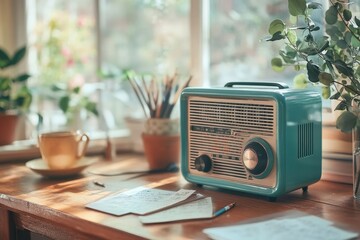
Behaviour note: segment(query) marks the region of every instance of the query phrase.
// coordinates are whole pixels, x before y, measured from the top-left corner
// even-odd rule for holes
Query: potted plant
[[[191,76],[185,81],[181,83],[180,78],[176,72],[173,76],[166,76],[161,80],[153,76],[139,75],[133,72],[127,72],[127,78],[139,101],[143,111],[147,119],[145,123],[144,130],[142,137],[144,147],[144,151],[149,164],[150,169],[155,169],[166,168],[170,164],[179,162],[180,152],[179,120],[171,118],[172,112],[183,89],[188,86],[192,78]]]
[[[323,98],[328,98],[339,101],[334,110],[344,110],[337,119],[336,123],[336,127],[345,132],[349,132],[358,124],[360,124],[358,110],[352,107],[353,99],[360,95],[360,71],[359,64],[360,58],[359,54],[360,48],[360,20],[356,17],[354,17],[349,7],[351,3],[346,3],[336,0],[330,0],[328,9],[324,12],[321,4],[314,2],[306,2],[306,0],[288,0],[288,7],[291,17],[297,20],[296,26],[288,25],[283,21],[279,19],[274,20],[270,23],[269,30],[271,36],[267,41],[283,41],[284,47],[279,52],[280,56],[272,59],[271,63],[274,70],[281,71],[286,66],[293,66],[296,71],[306,70],[307,75],[301,73],[295,77],[294,81],[296,86],[301,87],[311,84],[321,85]]]
[[[280,19],[273,20],[270,24],[269,29],[271,36],[267,41],[283,41],[285,47],[279,51],[279,57],[273,58],[271,62],[273,69],[280,71],[286,66],[292,66],[298,71],[305,70],[307,74],[301,73],[294,78],[295,86],[301,87],[305,87],[310,84],[316,85],[322,87],[322,95],[325,99],[329,98],[338,102],[334,110],[343,110],[336,120],[336,127],[344,132],[353,132],[353,168],[354,198],[360,198],[360,190],[359,186],[360,180],[360,118],[359,102],[360,88],[360,20],[352,14],[351,7],[351,2],[335,0],[329,0],[329,5],[325,12],[321,4],[314,2],[306,2],[306,0],[288,0],[288,9],[291,17],[296,19],[296,25],[290,26]]]
[[[24,73],[17,75],[11,74],[10,69],[18,64],[22,60],[26,53],[26,47],[21,47],[11,56],[2,48],[0,48],[0,133],[0,145],[4,145],[11,144],[15,137],[15,131],[20,112],[21,113],[25,112],[29,109],[32,99],[32,95],[26,84],[27,80],[31,75]]]

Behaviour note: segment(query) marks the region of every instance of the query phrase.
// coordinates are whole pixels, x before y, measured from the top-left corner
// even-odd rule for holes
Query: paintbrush
[[[183,89],[188,86],[192,78],[192,76],[180,87],[178,75],[175,71],[173,76],[166,75],[163,80],[159,85],[154,77],[153,77],[148,85],[144,76],[142,76],[139,81],[138,81],[135,75],[131,78],[128,74],[127,77],[140,103],[146,117],[155,118],[169,118],[176,103]]]

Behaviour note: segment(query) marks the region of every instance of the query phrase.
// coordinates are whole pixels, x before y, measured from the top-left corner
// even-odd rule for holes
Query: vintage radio
[[[252,193],[267,196],[273,201],[278,196],[296,189],[302,188],[306,190],[308,185],[318,181],[321,176],[322,146],[321,131],[322,124],[321,115],[322,104],[319,93],[309,90],[290,89],[287,85],[282,83],[252,82],[230,82],[223,87],[213,88],[190,87],[183,90],[180,103],[181,123],[181,172],[187,181],[201,185],[207,185]]]

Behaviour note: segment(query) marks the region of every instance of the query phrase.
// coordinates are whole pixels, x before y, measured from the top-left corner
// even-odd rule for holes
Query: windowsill
[[[10,145],[0,146],[0,163],[4,162],[19,161],[23,161],[38,158],[40,157],[40,152],[35,139],[30,140],[24,140],[16,141]],[[129,131],[124,129],[125,130],[120,130],[112,131],[109,135],[112,144],[116,145],[116,151],[130,151],[132,147],[129,134]],[[104,154],[106,147],[107,142],[105,132],[97,132],[90,135],[91,140],[87,150],[86,155],[97,155]]]

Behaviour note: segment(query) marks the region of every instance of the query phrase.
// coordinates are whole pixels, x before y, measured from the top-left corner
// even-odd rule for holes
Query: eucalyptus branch
[[[323,97],[328,98],[329,94],[333,94],[330,99],[342,101],[334,110],[342,110],[346,109],[349,112],[342,112],[337,121],[336,126],[343,131],[350,131],[360,119],[359,115],[353,112],[349,106],[351,102],[355,97],[360,95],[360,86],[358,69],[360,62],[358,58],[360,50],[359,46],[348,40],[360,42],[360,37],[357,33],[359,29],[357,18],[353,19],[352,13],[350,9],[345,9],[344,2],[337,0],[330,0],[329,8],[327,9],[323,20],[328,27],[325,32],[319,32],[319,36],[315,35],[315,31],[318,31],[321,27],[312,21],[312,10],[318,9],[322,6],[320,3],[316,4],[307,0],[288,0],[289,6],[289,12],[292,16],[304,18],[305,24],[301,27],[287,27],[283,20],[275,19],[269,24],[269,32],[272,36],[267,41],[272,41],[283,40],[286,47],[280,50],[280,57],[273,58],[271,62],[273,69],[277,71],[283,70],[285,65],[302,66],[306,66],[307,77],[309,82],[316,83],[322,83],[326,88],[323,93]],[[306,87],[307,83],[303,78],[294,77],[294,83],[296,87]],[[297,30],[304,30],[301,34]]]
[[[351,32],[352,36],[356,38],[359,42],[360,40],[360,39],[358,35],[356,35],[349,26],[348,20],[347,22],[343,17],[343,16],[339,11],[337,7],[336,7],[334,2],[331,0],[329,0],[332,5],[333,6],[334,6],[337,12],[337,14],[341,19],[347,29]]]
[[[349,88],[348,85],[341,83],[343,82],[339,82],[335,80],[334,81],[333,83],[336,84],[340,85],[346,89],[348,91],[354,92],[357,94],[355,95],[360,95],[360,91],[356,89]],[[339,92],[338,88],[337,91],[338,92]]]

